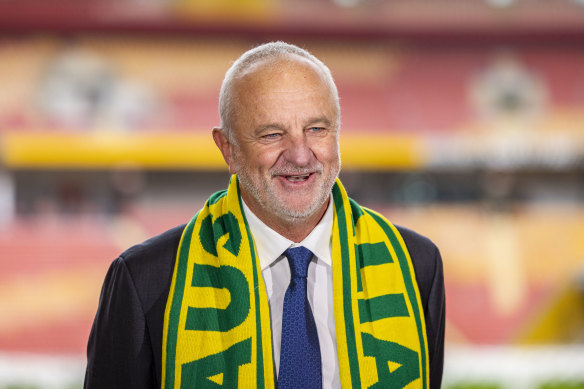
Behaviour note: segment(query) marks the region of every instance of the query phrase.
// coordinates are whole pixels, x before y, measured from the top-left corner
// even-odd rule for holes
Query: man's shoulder
[[[185,226],[184,224],[170,229],[158,235],[152,237],[125,250],[120,256],[128,265],[132,265],[136,262],[147,260],[150,258],[159,258],[166,255],[171,251],[176,252]]]
[[[438,251],[436,244],[432,240],[425,236],[415,231],[405,227],[398,225],[394,225],[404,240],[405,243],[409,250],[414,249],[430,252],[434,254],[437,249]]]
[[[181,225],[173,228],[131,247],[122,253],[112,264],[112,268],[126,273],[126,286],[131,285],[141,302],[143,311],[147,313],[153,309],[157,312],[164,309],[167,294],[172,279],[172,275],[180,241],[185,225]]]
[[[396,226],[405,243],[409,253],[423,301],[426,302],[433,284],[438,281],[442,284],[443,271],[443,267],[441,255],[437,246],[427,237],[407,228],[400,226]]]

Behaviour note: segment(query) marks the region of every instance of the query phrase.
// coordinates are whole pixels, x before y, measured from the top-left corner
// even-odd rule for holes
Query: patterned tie
[[[278,380],[278,389],[299,388],[322,388],[322,382],[321,357],[317,331],[313,315],[307,297],[307,276],[308,266],[314,254],[304,246],[288,248],[284,253],[288,260],[291,272],[291,281],[285,295],[283,308],[281,350]]]

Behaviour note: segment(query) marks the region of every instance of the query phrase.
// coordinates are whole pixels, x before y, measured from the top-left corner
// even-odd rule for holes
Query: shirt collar
[[[316,257],[328,265],[332,267],[331,252],[331,243],[333,220],[333,210],[332,199],[329,199],[329,203],[325,213],[317,225],[303,241],[297,244],[281,235],[269,227],[264,223],[253,213],[242,198],[243,210],[255,242],[261,268],[263,270],[268,267],[281,256],[286,249],[292,246],[303,246],[311,250]]]

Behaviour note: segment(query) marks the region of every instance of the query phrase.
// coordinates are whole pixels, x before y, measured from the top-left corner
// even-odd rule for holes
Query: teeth
[[[308,179],[309,175],[310,174],[305,174],[307,175],[302,175],[288,176],[287,178],[288,180],[293,182],[304,181]]]

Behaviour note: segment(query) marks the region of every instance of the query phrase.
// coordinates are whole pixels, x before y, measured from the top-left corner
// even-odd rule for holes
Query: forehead
[[[287,107],[294,107],[298,109],[317,110],[326,111],[333,116],[337,115],[336,110],[335,96],[329,80],[323,69],[309,60],[295,55],[288,55],[280,58],[263,60],[251,65],[234,80],[233,89],[233,96],[237,103],[238,109],[236,115],[240,117],[270,112],[285,111]],[[332,122],[336,117],[330,117]],[[297,115],[302,113],[296,111]]]
[[[293,76],[300,76],[306,78],[310,78],[314,81],[319,80],[324,83],[327,83],[325,72],[320,66],[308,59],[295,54],[283,54],[277,57],[267,58],[261,59],[249,65],[241,71],[239,75],[236,79],[242,82],[267,81],[280,77]]]

